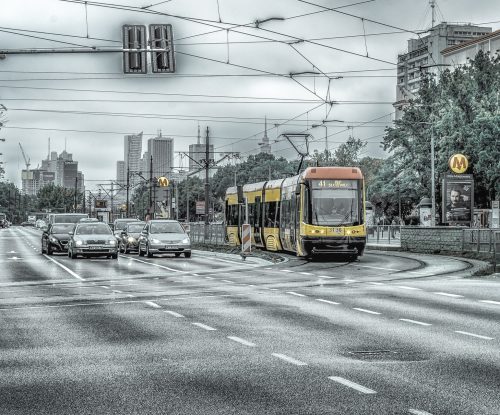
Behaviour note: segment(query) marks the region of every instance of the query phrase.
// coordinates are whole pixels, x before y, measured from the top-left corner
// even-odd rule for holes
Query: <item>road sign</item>
[[[451,156],[449,160],[449,166],[452,171],[457,174],[462,174],[466,172],[468,168],[468,160],[466,156],[462,154],[456,154],[452,156]]]
[[[243,224],[242,227],[242,253],[245,254],[250,254],[251,250],[251,225],[249,224]]]

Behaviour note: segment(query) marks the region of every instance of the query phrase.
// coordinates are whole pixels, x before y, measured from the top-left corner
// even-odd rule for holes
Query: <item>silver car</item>
[[[75,225],[74,231],[70,234],[70,238],[68,244],[68,256],[74,259],[79,255],[88,257],[93,256],[106,256],[115,259],[118,257],[118,250],[116,238],[108,225],[102,222],[81,222]]]
[[[189,236],[179,222],[175,220],[151,220],[146,225],[143,230],[139,239],[139,244],[138,251],[140,256],[146,255],[151,258],[154,254],[174,253],[177,258],[182,254],[187,258],[191,257],[191,244]]]

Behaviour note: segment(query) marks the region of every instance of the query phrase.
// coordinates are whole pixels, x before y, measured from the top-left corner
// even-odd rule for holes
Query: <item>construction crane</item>
[[[19,146],[21,150],[26,166],[26,170],[28,171],[30,166],[30,158],[27,158],[27,157],[21,144],[20,142],[19,145]]]

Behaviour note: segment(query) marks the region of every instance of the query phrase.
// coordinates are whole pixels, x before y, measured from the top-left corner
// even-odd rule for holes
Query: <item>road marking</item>
[[[363,268],[367,268],[380,270],[395,271],[401,271],[403,270],[390,268],[378,267],[362,265],[354,264],[353,265]]]
[[[213,277],[206,276],[205,278],[208,279],[212,280],[215,278]]]
[[[150,301],[145,301],[144,303],[154,308],[162,308],[162,307],[154,302]]]
[[[316,299],[316,301],[321,302],[323,302],[329,304],[336,305],[340,304],[340,303],[328,300],[322,299]]]
[[[367,313],[371,314],[380,315],[381,313],[365,309],[359,308],[353,308],[353,309],[358,311]]]
[[[463,298],[463,296],[461,295],[454,294],[442,292],[434,292],[434,294],[439,295],[455,298]]]
[[[250,347],[254,347],[257,345],[253,343],[238,337],[234,336],[227,336],[227,338],[231,340]]]
[[[192,273],[193,276],[198,276],[200,275],[196,273]]]
[[[307,365],[307,363],[300,361],[288,356],[281,354],[276,353],[272,353],[272,355],[283,360],[298,366],[303,366]]]
[[[177,313],[173,311],[168,310],[164,310],[164,312],[178,318],[184,318],[185,316],[181,314]]]
[[[302,297],[307,297],[306,295],[290,291],[289,292],[285,292],[287,293],[295,296]]]
[[[300,274],[310,276],[310,275],[314,275],[314,274],[307,272],[300,272]]]
[[[133,298],[135,298],[135,296],[131,294],[127,294],[126,297]]]
[[[385,285],[385,283],[377,282],[369,282],[369,284],[378,286],[381,285]]]
[[[455,331],[456,333],[463,334],[469,336],[478,338],[488,340],[493,340],[493,338],[491,337],[479,335],[467,332],[461,331]]]
[[[294,272],[292,270],[284,269],[285,270],[281,270],[281,272],[284,272],[289,273]]]
[[[341,281],[345,282],[358,282],[358,280],[348,279],[345,279]]]
[[[98,286],[105,289],[110,289],[110,287],[108,286]]]
[[[319,278],[334,279],[338,278],[336,277],[321,275],[317,277]]]
[[[328,378],[343,385],[344,385],[365,394],[376,394],[377,392],[373,390],[356,383],[353,382],[341,377],[336,377],[332,376]]]
[[[71,275],[76,278],[82,281],[85,281],[85,279],[81,277],[77,274],[65,266],[54,259],[45,254],[43,254],[44,257],[50,260],[63,269]]]
[[[234,283],[234,281],[228,280],[220,280],[223,282],[230,283]]]
[[[124,257],[137,262],[143,263],[148,265],[157,267],[165,269],[170,271],[177,272],[185,272],[183,271],[171,268],[161,265],[145,261],[137,259],[132,257],[124,256]]]
[[[433,324],[427,323],[426,323],[409,319],[400,319],[398,320],[408,322],[410,323],[425,326],[430,326]]]
[[[114,293],[122,293],[122,291],[118,290],[113,290]]]
[[[396,287],[409,290],[422,290],[422,289],[414,287],[406,286],[401,286],[400,285],[396,286]]]
[[[425,411],[413,409],[409,409],[409,413],[415,415],[433,415],[430,413]]]
[[[491,300],[479,300],[479,302],[490,304],[500,305],[500,302]]]
[[[214,331],[217,330],[217,329],[204,324],[195,322],[191,324],[194,325],[206,330],[210,331]]]

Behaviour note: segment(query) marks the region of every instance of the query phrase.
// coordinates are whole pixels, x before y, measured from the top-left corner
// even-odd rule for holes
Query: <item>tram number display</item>
[[[319,189],[323,188],[336,189],[357,189],[357,182],[354,180],[350,180],[328,179],[324,179],[322,180],[313,180],[313,188]]]

